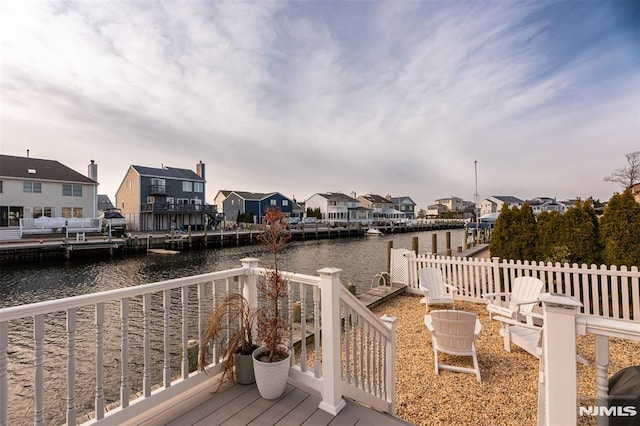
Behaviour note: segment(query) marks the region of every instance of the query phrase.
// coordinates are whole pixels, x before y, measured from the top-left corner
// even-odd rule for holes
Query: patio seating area
[[[434,374],[434,359],[430,334],[424,324],[425,309],[418,295],[401,295],[372,310],[379,315],[385,313],[397,316],[396,327],[396,381],[396,416],[416,425],[448,424],[501,425],[534,425],[537,421],[539,360],[520,348],[513,346],[511,353],[505,351],[502,338],[499,333],[500,323],[489,319],[486,305],[456,300],[456,309],[474,313],[482,323],[482,331],[475,342],[482,382],[478,382],[474,374],[465,374],[449,371],[441,371],[439,375]],[[578,386],[579,404],[583,406],[593,405],[596,395],[595,341],[593,334],[577,335],[577,351],[589,361],[589,366],[578,364]],[[640,342],[613,338],[610,342],[609,369],[611,375],[622,368],[637,364],[639,360]],[[440,362],[450,362],[473,367],[471,357],[456,357],[440,353]],[[580,416],[578,425],[596,425],[596,417]]]

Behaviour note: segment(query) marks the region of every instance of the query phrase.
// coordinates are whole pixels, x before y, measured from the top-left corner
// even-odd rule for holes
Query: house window
[[[272,206],[276,206],[277,204],[277,200],[273,199],[271,200],[270,201],[270,205]]]
[[[200,193],[204,192],[204,183],[202,182],[194,182],[193,185],[193,191],[196,192]]]
[[[193,192],[193,182],[187,181],[183,181],[182,186],[183,193],[184,192]]]
[[[81,197],[82,195],[82,185],[63,184],[62,187],[62,195],[65,196],[76,196]]]
[[[23,218],[23,207],[17,206],[9,206],[8,225],[11,226],[19,226],[20,224],[20,219]]]
[[[147,196],[147,203],[153,204],[154,202],[155,204],[155,197],[151,196]]]
[[[3,191],[3,182],[4,181],[0,180],[0,193],[4,192]]]
[[[62,207],[62,217],[65,218],[82,218],[83,216],[83,208],[81,207]]]
[[[283,201],[282,199],[282,205],[284,206],[288,206],[288,200],[284,199]]]
[[[42,192],[41,187],[41,183],[39,182],[23,182],[23,192],[28,193],[40,193]]]
[[[177,200],[177,204],[189,204],[189,200],[187,199],[182,198],[178,198]]]
[[[158,186],[165,186],[166,184],[166,183],[165,179],[157,178],[151,178],[151,185]]]

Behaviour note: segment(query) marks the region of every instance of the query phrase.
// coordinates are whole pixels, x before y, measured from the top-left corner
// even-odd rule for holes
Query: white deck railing
[[[243,267],[190,277],[27,305],[0,309],[0,426],[24,419],[24,413],[9,412],[9,408],[28,401],[33,408],[33,424],[73,424],[87,420],[83,415],[88,412],[94,413],[88,423],[119,424],[184,391],[208,378],[206,374],[189,371],[189,343],[201,335],[208,315],[223,292],[243,292],[253,306],[257,306],[256,282],[265,270],[257,267],[257,259],[243,259]],[[336,414],[344,405],[343,394],[392,414],[395,357],[393,319],[386,323],[377,318],[342,287],[337,269],[327,268],[319,271],[320,277],[284,272],[289,288],[287,307],[291,324],[289,339],[294,348],[289,378],[294,383],[301,383],[319,391],[322,396],[321,409]],[[209,373],[220,372],[220,351],[199,341],[198,352],[207,352],[210,358]],[[299,301],[301,313],[299,323],[294,316],[294,307]],[[20,398],[24,388],[33,391]]]
[[[404,256],[407,258],[409,292],[419,293],[417,270],[423,267],[436,267],[442,270],[447,281],[459,289],[456,298],[482,303],[487,303],[482,297],[485,293],[498,292],[510,292],[513,281],[520,276],[534,276],[546,283],[543,292],[566,295],[574,298],[582,304],[579,313],[598,317],[631,320],[640,323],[640,273],[637,266],[626,267],[567,264],[519,261],[501,261],[497,258],[485,259],[450,257],[427,255],[415,255],[410,252]]]

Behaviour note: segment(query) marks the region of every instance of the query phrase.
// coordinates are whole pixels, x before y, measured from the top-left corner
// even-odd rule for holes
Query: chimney
[[[26,154],[27,158],[29,158],[29,154],[30,150],[28,148],[26,151],[27,156]]]
[[[98,167],[94,160],[90,160],[90,164],[88,166],[88,177],[93,180],[97,182],[98,182],[98,171],[97,167]]]
[[[206,180],[205,175],[205,162],[204,164],[201,160],[196,166],[196,172],[202,179]]]

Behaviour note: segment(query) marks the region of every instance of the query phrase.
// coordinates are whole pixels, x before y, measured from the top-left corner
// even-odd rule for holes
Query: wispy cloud
[[[470,199],[473,193],[473,161],[479,161],[481,195],[510,194],[525,197],[540,195],[607,197],[614,189],[601,179],[620,164],[624,154],[640,148],[638,55],[630,26],[620,25],[620,14],[604,3],[424,2],[181,2],[79,2],[3,2],[0,7],[2,34],[2,151],[20,155],[29,147],[34,156],[57,159],[82,171],[90,158],[100,164],[101,191],[113,195],[129,164],[192,166],[201,159],[209,165],[209,199],[221,188],[262,191],[275,190],[303,199],[315,192],[339,190],[413,196],[423,207],[442,196],[455,195]]]

